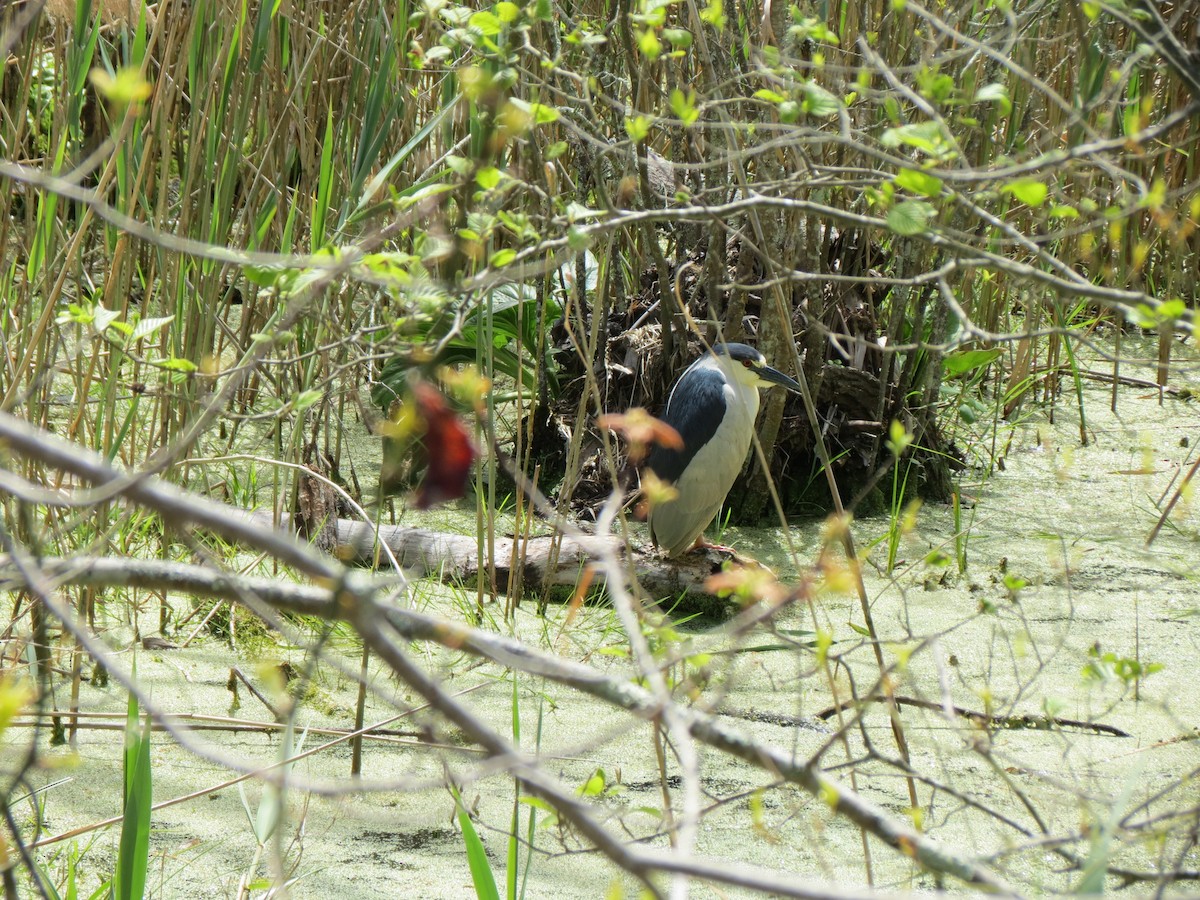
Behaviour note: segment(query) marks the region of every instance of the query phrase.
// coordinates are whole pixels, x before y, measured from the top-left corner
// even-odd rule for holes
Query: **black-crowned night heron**
[[[660,479],[675,486],[676,498],[654,504],[648,517],[652,541],[672,558],[704,543],[701,535],[717,514],[742,467],[749,449],[759,406],[759,389],[776,383],[796,392],[802,390],[798,382],[766,364],[763,354],[742,343],[719,344],[686,369],[671,391],[663,419],[682,437],[683,449],[670,449],[655,445],[645,464]]]

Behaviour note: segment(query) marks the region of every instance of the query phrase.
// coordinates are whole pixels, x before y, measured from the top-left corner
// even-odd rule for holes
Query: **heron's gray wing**
[[[655,445],[648,456],[646,464],[660,479],[670,483],[676,483],[698,451],[712,440],[726,413],[725,378],[719,370],[706,366],[694,366],[683,375],[672,391],[663,420],[680,434],[684,445],[682,450],[670,449]]]

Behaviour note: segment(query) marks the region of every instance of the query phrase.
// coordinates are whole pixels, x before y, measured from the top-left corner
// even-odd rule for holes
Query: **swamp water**
[[[1200,513],[1186,497],[1152,546],[1144,547],[1165,488],[1194,455],[1200,408],[1150,390],[1122,389],[1117,416],[1108,410],[1108,387],[1084,389],[1091,445],[1079,447],[1078,412],[1060,404],[1053,426],[1040,411],[1012,430],[1004,468],[977,486],[966,485],[967,571],[925,562],[933,548],[955,556],[951,510],[925,505],[900,548],[901,563],[891,578],[865,565],[869,597],[888,661],[908,658],[894,683],[897,696],[930,703],[901,711],[927,834],[962,855],[989,857],[1008,881],[1029,894],[1072,888],[1081,878],[1044,846],[1132,811],[1129,825],[1180,810],[1191,819],[1111,846],[1114,863],[1129,870],[1200,869],[1200,853],[1185,843],[1200,791],[1186,776],[1200,768],[1197,701]],[[473,897],[467,862],[443,780],[443,758],[459,778],[501,886],[513,801],[513,780],[476,768],[473,754],[441,726],[435,735],[446,750],[431,749],[419,732],[433,721],[418,713],[389,726],[413,734],[364,744],[364,779],[381,790],[350,791],[350,748],[343,742],[296,762],[292,778],[339,790],[327,795],[290,788],[285,824],[261,855],[233,769],[275,764],[281,745],[276,734],[197,732],[212,759],[186,752],[156,731],[152,751],[155,802],[198,792],[200,796],[154,813],[149,894],[155,897],[232,897],[257,858],[259,879],[276,847],[296,898]],[[846,888],[868,883],[860,832],[800,789],[776,784],[770,774],[702,748],[705,807],[698,853]],[[659,834],[662,787],[652,728],[591,699],[523,675],[519,685],[523,748],[540,747],[545,768],[573,788],[601,769],[614,790],[596,802],[610,812],[606,826],[635,837]],[[829,686],[810,653],[770,649],[772,635],[752,636],[759,649],[726,654],[726,631],[718,627],[683,632],[695,650],[714,653],[710,697],[746,734],[805,758],[830,741],[837,721],[813,718],[832,704]],[[175,713],[271,721],[272,715],[243,688],[240,709],[231,710],[230,665],[262,677],[260,663],[303,662],[303,652],[256,644],[251,659],[210,638],[181,651],[137,653],[138,677],[159,705]],[[121,731],[80,730],[77,752],[43,747],[36,785],[56,783],[41,793],[44,836],[52,836],[120,813]],[[636,883],[554,825],[537,828],[525,897],[600,898],[618,881],[635,897]],[[517,613],[515,634],[613,674],[632,672],[613,612],[604,606],[585,606],[566,628],[563,606],[538,619],[530,602]],[[512,685],[502,670],[447,651],[425,649],[425,659],[475,712],[503,734],[511,734]],[[838,684],[866,692],[878,676],[872,653],[849,623],[862,624],[857,596],[826,593],[816,605],[815,621],[834,635]],[[307,751],[331,739],[314,729],[352,727],[356,685],[333,665],[321,664],[298,718]],[[119,834],[115,827],[40,848],[39,859],[56,875],[70,846],[83,851],[79,873],[88,891],[112,870]],[[886,714],[877,704],[824,758],[832,777],[848,785],[845,758],[862,759],[867,743],[889,760],[897,756]],[[1123,738],[1082,728],[981,728],[942,710],[951,703],[968,710],[1102,722],[1128,734]],[[857,790],[899,818],[908,817],[908,787],[896,770],[872,761],[858,768]],[[924,891],[936,881],[872,838],[873,881],[877,887]],[[790,570],[777,532],[730,529],[724,538],[782,573]],[[414,697],[374,665],[367,722],[382,721]],[[422,582],[411,599],[417,607],[461,619],[474,596]],[[84,685],[80,706],[91,712],[123,713],[125,695]],[[1124,659],[1163,666],[1136,686],[1116,676],[1088,678],[1088,666],[1102,675]],[[811,521],[792,532],[803,561],[815,559],[822,526]],[[779,629],[812,630],[814,613],[801,605],[778,616]],[[853,525],[861,549],[887,532],[887,519],[867,519]],[[9,729],[3,755],[21,753],[29,729]],[[264,787],[252,779],[242,787],[253,813]],[[354,648],[337,648],[344,671],[358,670]],[[740,895],[695,883],[693,896]],[[963,796],[1008,818],[1012,827],[962,801]],[[1068,846],[1083,859],[1091,846],[1084,839]]]

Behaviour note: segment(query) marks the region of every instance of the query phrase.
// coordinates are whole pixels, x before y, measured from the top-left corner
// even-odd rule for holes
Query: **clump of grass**
[[[128,698],[124,763],[124,791],[122,809],[123,814],[117,860],[111,883],[113,896],[118,900],[140,900],[146,892],[149,861],[149,843],[152,801],[152,774],[150,752],[151,729],[149,715],[142,724],[139,720],[139,707],[137,697],[131,692]],[[136,663],[130,676],[136,679]]]

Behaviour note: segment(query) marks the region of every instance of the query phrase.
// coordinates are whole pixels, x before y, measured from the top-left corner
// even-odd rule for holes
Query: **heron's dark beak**
[[[801,385],[797,381],[783,373],[767,365],[764,365],[760,368],[756,368],[755,370],[760,380],[771,383],[781,385],[794,392],[800,393],[802,390]]]

